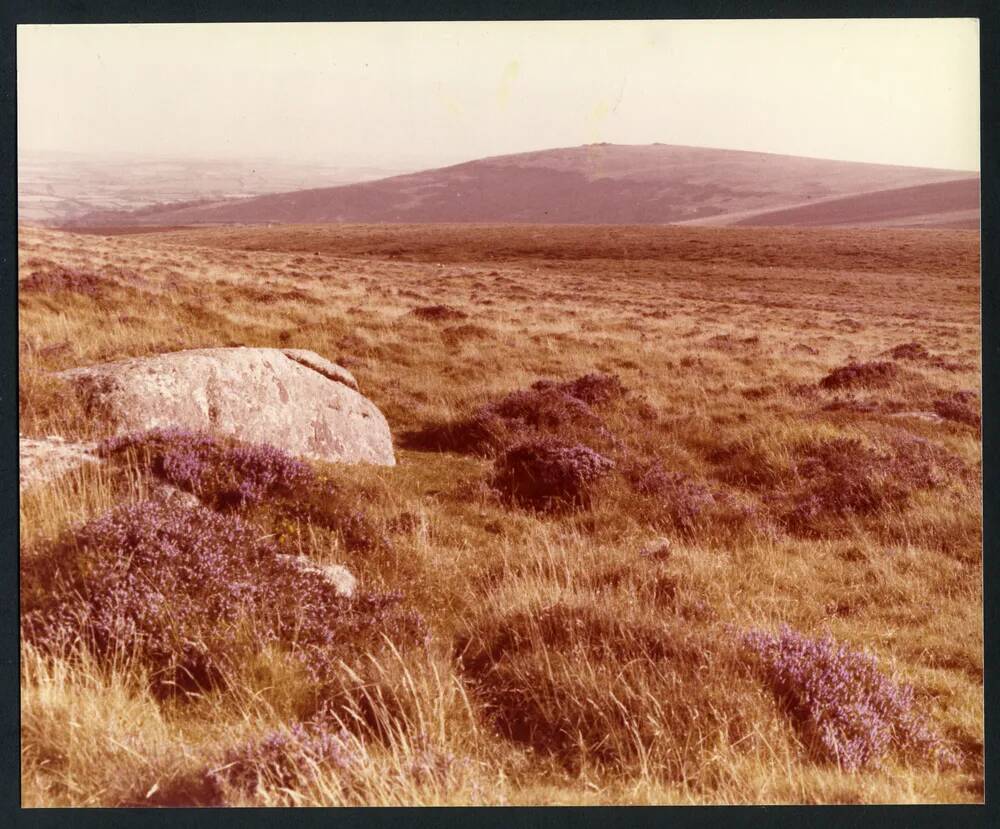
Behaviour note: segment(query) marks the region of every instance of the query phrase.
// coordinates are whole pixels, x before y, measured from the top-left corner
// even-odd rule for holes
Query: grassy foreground
[[[240,568],[220,521],[232,520],[271,549],[349,567],[374,604],[297,606],[297,582],[278,567],[268,607],[308,622],[354,613],[314,663],[299,657],[310,641],[236,615],[223,640],[175,603],[149,623],[182,625],[214,661],[210,679],[165,687],[160,663],[122,637],[104,646],[26,636],[22,651],[23,805],[309,805],[981,802],[983,789],[979,240],[976,232],[499,226],[320,226],[181,230],[117,237],[20,229],[20,432],[99,441],[108,430],[51,373],[59,369],[186,348],[242,345],[308,348],[349,368],[392,426],[399,464],[392,469],[314,464],[310,480],[237,511],[184,519],[178,532],[218,532],[226,567]],[[133,450],[21,494],[22,611],[69,607],[71,592],[47,580],[58,567],[86,582],[117,550],[91,522],[150,497],[155,457]],[[540,502],[504,487],[508,448],[520,442],[586,447],[608,461],[565,502]],[[598,373],[600,391],[565,384]]]

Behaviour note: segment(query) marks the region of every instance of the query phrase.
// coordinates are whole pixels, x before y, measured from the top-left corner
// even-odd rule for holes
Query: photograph
[[[136,23],[19,22],[16,32],[16,345],[19,494],[16,626],[11,633],[14,780],[23,810],[215,807],[513,807],[985,804],[980,19],[957,17]]]

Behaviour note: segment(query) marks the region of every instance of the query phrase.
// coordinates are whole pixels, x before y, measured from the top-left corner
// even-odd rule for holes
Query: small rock
[[[338,595],[344,598],[351,598],[356,594],[357,578],[345,567],[335,564],[319,564],[303,556],[279,554],[279,558],[292,564],[301,571],[320,575],[335,588]]]
[[[155,482],[153,490],[153,496],[166,503],[176,506],[188,508],[193,508],[203,506],[199,498],[192,493],[180,489],[166,482]]]
[[[658,537],[647,544],[640,552],[640,557],[656,560],[665,560],[669,558],[671,554],[672,543],[669,538],[663,537]]]
[[[935,422],[941,422],[942,418],[938,413],[927,411],[904,411],[890,414],[889,417],[900,418],[908,418],[925,420]]]

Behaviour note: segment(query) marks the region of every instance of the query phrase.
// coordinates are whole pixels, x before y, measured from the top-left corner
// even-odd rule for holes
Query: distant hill
[[[730,222],[737,225],[768,226],[824,226],[865,225],[923,227],[956,227],[974,229],[979,227],[979,178],[971,178],[889,189],[826,200],[816,203],[761,213]]]
[[[621,145],[599,144],[494,157],[363,183],[185,205],[165,205],[138,212],[104,211],[73,220],[77,225],[171,225],[247,223],[516,222],[602,224],[694,223],[721,224],[877,224],[940,212],[940,198],[946,198],[949,211],[966,211],[963,221],[978,221],[978,173],[826,160],[762,153],[665,145]]]

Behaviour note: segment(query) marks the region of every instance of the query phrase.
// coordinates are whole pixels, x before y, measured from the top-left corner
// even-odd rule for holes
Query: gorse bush
[[[98,654],[133,653],[150,673],[154,689],[161,694],[223,687],[233,666],[269,647],[285,651],[300,663],[320,690],[341,656],[381,647],[384,635],[402,644],[422,642],[427,632],[421,616],[403,608],[400,593],[359,593],[349,600],[339,597],[336,586],[314,570],[298,567],[256,528],[235,516],[218,514],[203,508],[178,508],[154,500],[111,510],[58,541],[22,557],[22,627],[27,640],[56,651],[80,637]]]
[[[881,672],[874,657],[837,644],[829,637],[814,639],[782,626],[776,634],[755,630],[743,633],[741,642],[757,662],[760,673],[799,732],[811,754],[818,760],[833,762],[848,771],[879,764],[892,749],[908,757],[952,764],[956,759],[939,737],[931,731],[916,710],[912,688],[894,683]]]
[[[521,506],[542,510],[588,506],[593,496],[594,485],[614,468],[614,461],[581,444],[570,444],[549,438],[541,440],[525,442],[509,449],[497,461],[492,484],[504,497]]]

